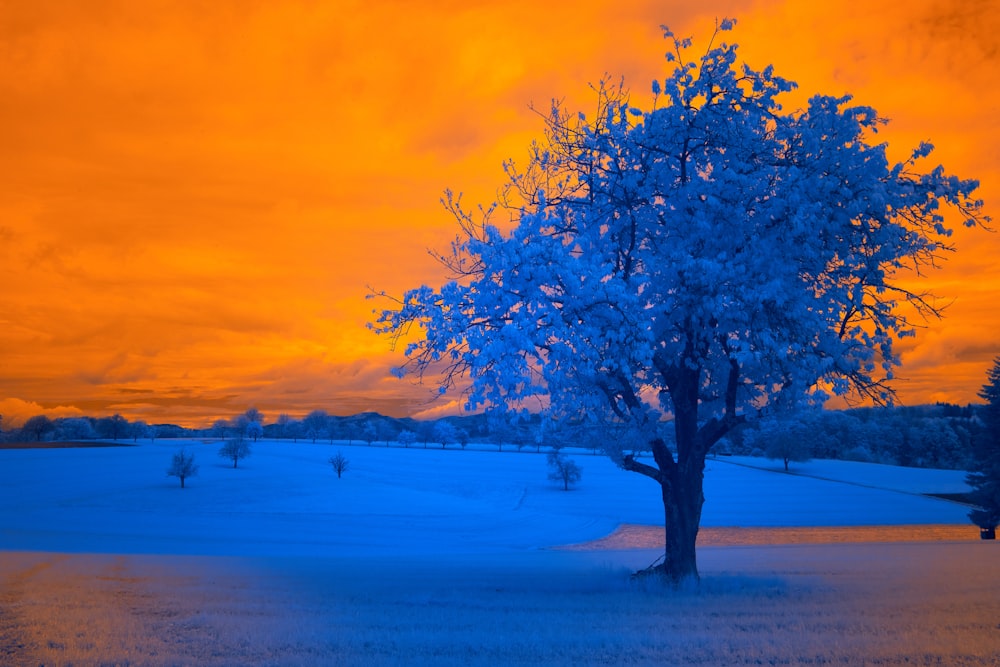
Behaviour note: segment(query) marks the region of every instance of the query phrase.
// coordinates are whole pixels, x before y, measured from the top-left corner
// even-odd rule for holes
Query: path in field
[[[857,526],[827,527],[704,527],[699,530],[698,546],[730,546],[812,544],[882,543],[956,541],[979,540],[978,528],[972,525],[947,525]],[[611,534],[601,539],[558,548],[569,550],[655,549],[664,547],[664,526],[622,524]]]

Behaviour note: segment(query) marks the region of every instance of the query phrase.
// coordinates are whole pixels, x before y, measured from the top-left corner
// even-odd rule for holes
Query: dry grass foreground
[[[656,556],[653,551],[543,551],[485,558],[452,556],[396,559],[324,558],[252,559],[0,552],[0,664],[14,667],[116,665],[634,665],[1000,665],[1000,555],[994,542],[706,547],[699,553],[704,579],[700,592],[668,592],[648,582],[632,582],[627,574]]]

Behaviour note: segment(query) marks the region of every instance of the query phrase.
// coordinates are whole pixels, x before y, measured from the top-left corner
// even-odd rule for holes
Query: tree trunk
[[[661,480],[661,493],[664,505],[665,523],[665,556],[662,568],[662,575],[673,586],[680,587],[690,583],[697,584],[699,580],[696,553],[696,543],[704,500],[703,491],[703,476],[700,470],[688,470],[678,469],[678,474],[674,478]]]
[[[675,464],[661,441],[653,445],[654,455],[662,465],[659,469],[637,461],[631,456],[625,456],[623,468],[654,478],[660,484],[665,523],[664,562],[647,570],[646,574],[657,574],[673,587],[681,587],[698,584],[699,579],[696,555],[696,543],[704,500],[703,487],[704,458],[696,456]]]
[[[184,476],[180,476],[180,484],[183,490],[185,487],[185,480]]]

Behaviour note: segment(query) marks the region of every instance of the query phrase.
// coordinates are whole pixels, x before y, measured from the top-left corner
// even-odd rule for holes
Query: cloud
[[[2,398],[0,402],[0,414],[2,418],[0,425],[5,431],[20,426],[32,416],[43,415],[51,418],[68,417],[78,417],[84,414],[77,406],[60,405],[47,408],[35,402],[17,398]]]

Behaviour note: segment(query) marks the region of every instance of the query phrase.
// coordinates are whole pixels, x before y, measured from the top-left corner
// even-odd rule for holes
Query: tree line
[[[355,444],[411,447],[464,448],[471,443],[498,449],[537,451],[573,447],[605,453],[610,449],[629,449],[636,457],[649,453],[641,443],[623,448],[620,435],[606,429],[598,429],[584,421],[559,423],[533,414],[479,414],[424,420],[391,417],[372,412],[340,417],[318,409],[298,418],[283,412],[269,422],[256,407],[232,418],[216,420],[209,428],[188,428],[172,424],[149,424],[142,420],[130,421],[122,416],[51,418],[41,415],[29,418],[20,427],[0,431],[0,440],[29,442],[107,440],[129,442],[167,438],[269,439],[312,442],[346,441]],[[712,454],[756,456],[797,461],[813,458],[849,460],[915,467],[970,469],[976,449],[989,437],[982,415],[987,406],[940,404],[909,407],[858,408],[847,410],[807,410],[750,422],[733,431],[713,447]]]

